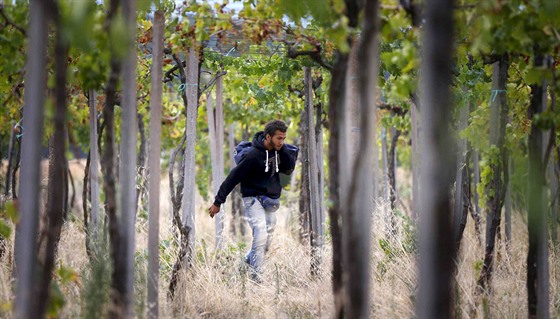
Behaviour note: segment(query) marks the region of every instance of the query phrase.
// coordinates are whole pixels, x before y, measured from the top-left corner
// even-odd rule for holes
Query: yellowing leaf
[[[65,298],[56,281],[52,281],[50,288],[50,295],[49,302],[47,306],[47,310],[48,316],[54,318],[59,317],[60,311],[63,307],[66,302]]]
[[[2,236],[4,238],[9,238],[11,234],[12,229],[11,228],[5,221],[1,220],[0,221],[0,236]]]
[[[148,29],[152,28],[152,21],[148,20],[142,20],[141,23],[143,30],[148,30]]]
[[[5,211],[2,213],[6,214],[4,216],[9,219],[15,224],[15,223],[19,222],[19,214],[15,205],[12,201],[5,203]]]
[[[3,303],[0,303],[0,312],[5,313],[9,313],[11,312],[13,307],[13,303],[9,301],[7,301]]]
[[[61,266],[57,272],[58,277],[59,276],[60,280],[63,285],[70,283],[77,283],[79,280],[79,276],[77,272],[71,268],[63,266]]]

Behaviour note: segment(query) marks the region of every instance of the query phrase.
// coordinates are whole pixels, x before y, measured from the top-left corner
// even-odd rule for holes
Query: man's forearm
[[[242,171],[240,166],[236,166],[236,167],[232,169],[230,173],[221,185],[218,192],[215,197],[214,205],[219,206],[225,202],[227,197],[235,187],[240,181],[240,176],[242,175]]]

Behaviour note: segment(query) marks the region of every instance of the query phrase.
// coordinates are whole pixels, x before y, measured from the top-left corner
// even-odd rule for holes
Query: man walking
[[[264,131],[256,133],[252,141],[252,147],[242,158],[236,167],[232,169],[227,177],[221,185],[213,203],[209,209],[210,216],[214,217],[220,210],[220,205],[224,203],[226,198],[236,185],[240,183],[246,217],[252,229],[253,241],[250,250],[245,258],[245,262],[249,264],[252,270],[251,278],[259,283],[264,261],[264,256],[270,245],[276,221],[275,211],[279,208],[279,198],[282,190],[279,173],[291,174],[295,166],[299,149],[293,145],[285,144],[287,126],[282,120],[273,120],[265,125]]]

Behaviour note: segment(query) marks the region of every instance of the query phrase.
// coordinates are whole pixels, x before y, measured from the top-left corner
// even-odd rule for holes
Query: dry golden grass
[[[222,251],[214,251],[214,221],[205,214],[208,203],[198,197],[196,224],[196,254],[193,266],[182,278],[179,284],[176,298],[172,301],[167,298],[167,290],[170,274],[177,252],[177,244],[173,238],[168,182],[165,174],[161,190],[161,244],[160,317],[168,318],[331,318],[334,311],[330,274],[332,253],[329,238],[324,249],[320,276],[310,276],[310,247],[299,242],[297,231],[297,194],[291,193],[284,194],[287,202],[278,212],[278,223],[273,244],[266,258],[266,267],[263,284],[256,284],[249,280],[243,265],[242,258],[251,242],[250,234],[243,236],[227,233]],[[476,282],[483,256],[483,247],[479,245],[471,218],[467,225],[457,266],[458,311],[463,318],[485,318],[485,311],[489,318],[525,318],[527,314],[526,271],[525,264],[527,252],[527,227],[520,214],[514,214],[512,228],[513,245],[508,253],[501,241],[498,245],[492,295],[485,300],[475,295]],[[372,214],[374,225],[372,232],[371,277],[371,297],[370,318],[413,318],[415,308],[415,292],[417,288],[417,260],[409,234],[405,230],[406,218],[398,218],[397,235],[385,242],[386,226],[385,221],[389,211],[387,203],[380,203]],[[59,249],[59,264],[74,270],[80,277],[74,282],[60,286],[66,302],[60,314],[62,318],[84,317],[84,292],[88,287],[86,278],[91,266],[85,252],[83,227],[81,223],[81,204],[79,199],[75,206],[77,218],[64,226]],[[146,296],[145,275],[147,250],[147,220],[144,212],[139,212],[136,237],[137,249],[137,303],[142,310],[142,298]],[[3,317],[10,318],[9,307],[13,296],[11,288],[11,250],[0,266],[0,308]],[[550,258],[550,293],[551,317],[560,317],[559,262],[557,255]],[[77,186],[81,185],[81,175],[76,169]],[[226,225],[228,230],[231,216],[227,214]],[[144,313],[138,310],[137,317],[144,317]],[[99,310],[108,306],[99,304]]]

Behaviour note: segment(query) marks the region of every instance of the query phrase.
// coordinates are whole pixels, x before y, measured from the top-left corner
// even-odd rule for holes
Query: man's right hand
[[[210,216],[211,217],[213,218],[216,214],[218,214],[220,211],[220,207],[213,204],[208,208],[210,209],[208,209]]]

